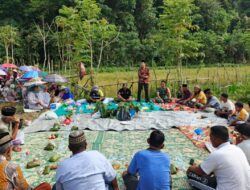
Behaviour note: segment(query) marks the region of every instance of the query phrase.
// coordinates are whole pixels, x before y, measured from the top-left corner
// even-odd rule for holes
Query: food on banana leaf
[[[76,131],[80,129],[76,126],[72,126],[71,131]]]
[[[58,166],[56,165],[51,165],[50,168],[50,170],[56,170]]]
[[[57,134],[52,134],[47,138],[51,140],[58,138],[59,135]]]
[[[29,169],[40,166],[41,165],[41,161],[39,160],[34,160],[29,162],[28,162],[26,166],[27,169]]]
[[[208,117],[203,115],[202,114],[201,119],[206,119]]]
[[[49,160],[49,162],[56,162],[60,159],[60,155],[56,154],[52,156],[51,156]]]
[[[178,167],[177,169],[174,164],[171,164],[171,168],[170,166],[171,170],[171,173],[172,175],[177,174]]]
[[[180,106],[180,111],[185,111],[184,107],[182,106]]]
[[[46,147],[45,146],[44,150],[49,151],[50,151],[54,150],[55,146],[54,144],[50,143],[48,143]]]
[[[55,123],[51,129],[49,130],[52,131],[59,131],[61,126],[60,125],[59,123]]]
[[[119,170],[121,166],[119,163],[113,163],[112,165],[115,170]]]
[[[48,175],[49,174],[51,169],[50,170],[50,166],[45,166],[43,173],[43,175]]]

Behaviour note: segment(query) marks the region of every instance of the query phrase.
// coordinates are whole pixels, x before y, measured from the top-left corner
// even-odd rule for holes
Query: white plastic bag
[[[44,113],[39,117],[45,120],[51,120],[58,119],[58,117],[56,113],[52,111],[48,111]]]
[[[101,114],[98,110],[98,112],[94,113],[92,116],[93,119],[97,119],[101,118]]]

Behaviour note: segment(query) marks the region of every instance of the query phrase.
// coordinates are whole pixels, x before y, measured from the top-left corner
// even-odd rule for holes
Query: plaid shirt
[[[146,84],[150,83],[149,82],[150,73],[148,68],[144,68],[146,69],[139,69],[138,74],[139,79],[139,83]]]

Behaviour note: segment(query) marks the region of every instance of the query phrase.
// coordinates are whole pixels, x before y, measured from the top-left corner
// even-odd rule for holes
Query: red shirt
[[[150,76],[149,69],[147,68],[143,69],[139,69],[138,74],[139,79],[139,83],[148,84],[149,82],[149,78]]]

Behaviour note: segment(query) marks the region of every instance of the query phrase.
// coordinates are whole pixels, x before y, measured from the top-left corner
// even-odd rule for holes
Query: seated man
[[[232,102],[232,101],[228,99],[228,94],[224,93],[222,93],[220,99],[221,100],[220,109],[216,111],[215,110],[215,114],[219,117],[223,117],[221,118],[229,119],[227,118],[235,113],[235,106]]]
[[[112,166],[108,160],[100,153],[96,151],[86,151],[87,146],[87,142],[83,131],[73,131],[69,136],[69,149],[72,151],[73,155],[69,158],[61,162],[58,167],[56,174],[56,190],[73,190],[71,189],[78,190],[104,190],[109,188],[108,185],[112,186],[114,190],[119,190],[116,178],[116,174]]]
[[[134,156],[128,168],[128,170],[123,173],[123,179],[127,190],[170,190],[171,183],[170,164],[170,160],[169,155],[160,151],[160,150],[164,148],[164,142],[165,138],[163,133],[158,130],[154,130],[150,135],[147,141],[149,145],[148,149],[137,152]],[[139,174],[139,178],[135,175]]]
[[[122,88],[118,91],[118,101],[127,102],[132,101],[131,90],[128,88],[126,83],[124,83]]]
[[[210,135],[210,139],[213,147],[218,148],[208,156],[208,158],[199,165],[193,164],[187,171],[187,177],[188,175],[190,185],[197,188],[202,190],[206,189],[229,190],[233,189],[246,190],[250,189],[250,167],[247,160],[245,155],[241,149],[234,145],[231,145],[229,141],[229,132],[227,128],[223,126],[215,126],[211,128]],[[216,178],[212,177],[208,177],[214,174]]]
[[[211,108],[213,108],[217,110],[220,108],[220,103],[218,99],[214,96],[213,96],[211,91],[210,89],[206,89],[205,91],[204,89],[204,92],[207,98],[207,103],[206,105],[202,107],[202,109]]]
[[[186,84],[182,84],[181,91],[181,95],[180,100],[177,101],[177,103],[181,104],[185,104],[183,103],[192,96],[192,94],[190,90],[188,89],[188,85]]]
[[[236,110],[235,115],[231,116],[229,119],[229,124],[233,126],[236,126],[234,125],[238,124],[238,122],[245,122],[243,123],[247,122],[249,116],[248,112],[244,109],[244,104],[241,102],[236,102],[235,104],[235,108]]]
[[[95,103],[99,101],[102,101],[106,98],[104,98],[104,94],[100,89],[98,86],[94,86],[91,91],[90,93],[90,97],[89,102],[91,103]]]
[[[43,183],[37,187],[33,188],[29,185],[24,177],[20,167],[10,162],[12,157],[12,144],[11,142],[12,138],[7,131],[4,133],[0,133],[0,190],[47,190],[51,190],[51,186],[47,183]]]
[[[206,106],[207,100],[206,95],[204,93],[198,85],[197,84],[194,88],[194,92],[192,96],[184,101],[184,104],[186,104],[190,107],[195,107],[199,108],[204,106],[205,104]]]
[[[245,124],[241,124],[236,127],[236,129],[240,134],[240,143],[238,140],[237,144],[238,142],[237,146],[242,149],[242,150],[245,154],[247,158],[249,164],[250,166],[250,125],[243,123]]]
[[[37,110],[41,110],[48,107],[47,106],[42,100],[41,100],[39,96],[40,90],[41,89],[37,86],[34,86],[30,92],[28,93],[27,98],[28,109]]]
[[[156,101],[158,103],[162,103],[171,102],[171,92],[169,88],[167,86],[166,88],[166,83],[165,81],[161,81],[161,87],[157,90],[157,94]]]
[[[15,107],[11,107],[5,106],[7,107],[3,107],[1,111],[1,116],[2,114],[0,121],[0,131],[3,132],[9,132],[13,140],[16,139],[16,138],[18,131],[20,123],[20,121],[16,116],[16,109]]]

